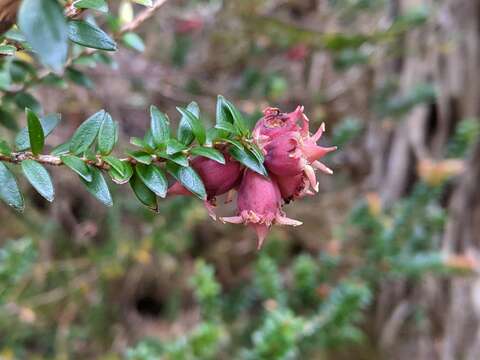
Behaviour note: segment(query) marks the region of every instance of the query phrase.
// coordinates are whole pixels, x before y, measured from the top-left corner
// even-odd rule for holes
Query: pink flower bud
[[[288,113],[281,113],[279,109],[270,107],[267,108],[263,111],[264,115],[257,123],[253,131],[253,136],[254,138],[260,146],[266,141],[286,132],[295,131],[300,131],[301,129],[299,125],[300,122],[304,123],[308,120],[303,113],[303,107],[299,106],[294,112]]]
[[[222,218],[222,221],[238,224],[243,223],[250,226],[256,231],[258,239],[258,249],[262,246],[270,228],[274,224],[279,224],[296,226],[301,225],[301,222],[287,218],[281,209],[281,196],[280,191],[276,183],[271,179],[258,174],[249,170],[246,170],[241,183],[238,193],[237,204],[238,212],[237,216]]]
[[[321,147],[316,144],[320,138],[324,131],[326,125],[322,124],[317,132],[311,137],[308,131],[308,125],[300,130],[296,131],[285,132],[275,137],[264,145],[265,159],[265,165],[269,171],[276,175],[281,177],[298,175],[303,172],[309,180],[313,189],[318,192],[318,184],[315,176],[314,169],[318,169],[328,174],[333,174],[332,170],[318,160],[330,152],[336,150],[336,147]]]
[[[275,178],[281,193],[282,198],[287,204],[292,201],[302,197],[306,195],[311,195],[315,194],[310,190],[310,183],[305,175],[306,174],[298,174],[294,176],[282,176],[284,177],[276,176]]]
[[[198,173],[204,184],[207,194],[207,200],[205,204],[211,217],[216,218],[213,209],[215,205],[215,197],[228,192],[239,184],[242,172],[240,163],[231,159],[229,155],[225,154],[224,153],[226,164],[221,164],[213,160],[199,156],[192,160],[190,164],[194,170]],[[189,191],[182,186],[179,182],[175,182],[168,190],[168,195],[192,195]]]

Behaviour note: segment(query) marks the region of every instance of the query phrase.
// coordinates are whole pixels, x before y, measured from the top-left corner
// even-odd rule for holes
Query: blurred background
[[[17,104],[42,107],[45,112],[62,112],[64,122],[49,138],[48,146],[62,143],[86,117],[103,107],[120,123],[122,144],[128,148],[129,137],[142,135],[149,124],[148,106],[154,104],[178,121],[175,108],[197,100],[205,121],[214,121],[216,94],[227,96],[254,124],[265,107],[274,106],[289,112],[302,104],[315,129],[324,121],[328,130],[320,145],[340,147],[324,161],[335,172],[333,176],[320,175],[320,192],[285,207],[288,215],[305,223],[296,229],[275,227],[262,250],[257,252],[254,233],[247,228],[212,222],[199,200],[179,197],[162,201],[158,215],[140,206],[127,187],[113,186],[115,207],[107,209],[90,196],[71,172],[52,168],[58,199],[50,205],[25,184],[27,211],[20,215],[0,205],[0,359],[455,359],[478,359],[480,355],[480,282],[479,278],[480,214],[480,121],[480,82],[477,75],[480,65],[480,2],[469,0],[169,0],[138,30],[142,39],[128,39],[124,48],[100,63],[78,62],[70,72],[68,85],[54,82],[35,87],[29,96],[22,92],[11,94]],[[110,7],[126,18],[138,6],[111,2]],[[22,65],[17,65],[15,75],[22,77]],[[220,211],[226,214],[234,211],[228,206]]]

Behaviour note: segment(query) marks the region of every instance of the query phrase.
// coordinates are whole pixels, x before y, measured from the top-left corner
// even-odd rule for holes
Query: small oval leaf
[[[206,200],[206,191],[203,183],[199,175],[195,172],[193,168],[189,167],[183,167],[176,164],[172,162],[167,162],[167,171],[186,188],[191,192],[198,196],[201,200]]]
[[[193,113],[187,109],[184,109],[177,106],[177,110],[182,114],[182,119],[180,124],[179,133],[179,140],[185,144],[189,144],[191,141],[186,142],[182,141],[180,136],[181,132],[182,121],[185,121],[188,125],[192,132],[195,138],[196,138],[200,145],[204,144],[206,140],[206,131],[204,126],[199,118]]]
[[[99,130],[104,118],[106,113],[103,109],[94,114],[81,124],[79,128],[75,132],[70,141],[70,151],[74,154],[80,154],[86,151],[94,142],[98,134]]]
[[[267,172],[263,164],[258,161],[254,154],[252,154],[249,150],[244,148],[240,148],[236,146],[232,146],[229,151],[233,158],[234,158],[242,164],[254,171],[262,175],[267,176]]]
[[[45,139],[49,134],[50,135],[59,123],[61,118],[61,114],[50,114],[41,118],[40,121],[43,131]],[[15,139],[15,148],[19,151],[24,151],[30,148],[30,144],[28,128],[27,127],[22,129],[17,135]]]
[[[200,156],[205,157],[218,162],[221,164],[225,164],[225,159],[223,154],[219,151],[213,148],[201,147],[194,147],[196,148],[192,148],[190,152],[192,155],[196,155]]]
[[[153,104],[150,108],[151,128],[152,137],[154,142],[157,147],[163,144],[169,139],[170,135],[169,121],[167,116],[160,112],[157,107],[156,108]]]
[[[33,160],[24,160],[21,164],[22,170],[25,176],[29,182],[37,191],[40,195],[44,197],[47,201],[51,202],[54,200],[55,194],[54,187],[51,180],[50,176],[46,169],[39,163]]]
[[[27,125],[31,150],[34,155],[41,153],[43,149],[45,140],[42,126],[38,117],[34,112],[27,108],[26,111],[27,121]]]
[[[132,189],[135,195],[140,202],[154,211],[158,210],[157,200],[155,195],[142,181],[139,176],[134,173],[129,182]]]
[[[100,170],[94,167],[91,168],[92,177],[92,181],[90,182],[85,181],[82,177],[80,179],[84,184],[89,192],[97,199],[105,205],[111,207],[113,203],[109,189],[107,184]]]
[[[75,156],[71,155],[62,155],[60,157],[62,161],[65,165],[84,179],[85,181],[90,182],[92,181],[92,175],[90,169],[86,163],[81,159]]]
[[[110,36],[97,26],[87,22],[80,20],[72,20],[68,22],[68,36],[71,41],[78,44],[86,47],[109,51],[113,51],[117,50],[117,46],[115,42],[110,37]]]
[[[154,165],[149,166],[142,164],[136,164],[136,170],[137,174],[141,179],[146,186],[158,196],[164,198],[166,195],[168,186],[168,182],[166,177],[164,173],[161,169]]]
[[[12,207],[19,212],[23,212],[24,208],[24,201],[16,180],[14,176],[7,166],[0,162],[0,199],[8,205]]]
[[[102,155],[109,155],[112,151],[115,144],[115,140],[116,140],[115,136],[116,126],[110,114],[106,112],[104,119],[100,127],[98,137],[98,149]]]

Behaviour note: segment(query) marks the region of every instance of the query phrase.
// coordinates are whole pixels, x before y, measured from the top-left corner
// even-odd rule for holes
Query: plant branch
[[[113,39],[118,40],[124,34],[135,30],[143,24],[147,20],[153,16],[156,11],[169,0],[157,0],[152,6],[146,9],[141,12],[130,22],[122,26],[120,30],[117,33],[113,34]],[[40,82],[53,72],[47,68],[46,70],[40,73],[30,81],[19,88],[14,90],[10,90],[6,93],[15,93],[25,91],[36,83]],[[88,55],[92,55],[99,50],[91,48],[87,48],[67,60],[65,64],[65,68],[72,66],[73,62],[82,56]],[[67,12],[67,16],[72,17],[76,17],[80,14],[77,12],[73,13]]]
[[[146,9],[141,12],[130,22],[121,27],[120,34],[136,30],[141,24],[153,16],[156,10],[157,10],[167,2],[169,0],[157,0],[152,6]]]

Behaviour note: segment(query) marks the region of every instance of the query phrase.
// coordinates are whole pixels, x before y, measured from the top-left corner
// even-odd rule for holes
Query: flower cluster
[[[258,238],[258,248],[261,247],[271,226],[275,224],[297,226],[303,223],[287,217],[282,209],[283,205],[308,194],[313,194],[318,191],[318,183],[316,178],[315,169],[331,175],[333,171],[318,160],[337,147],[320,147],[317,143],[325,130],[324,124],[312,135],[309,129],[309,120],[303,112],[303,107],[299,106],[296,110],[290,113],[283,113],[277,108],[268,108],[264,110],[264,115],[257,123],[253,131],[253,139],[262,151],[265,158],[264,164],[268,172],[268,177],[262,175],[245,168],[231,157],[224,150],[225,165],[203,157],[194,158],[191,164],[204,182],[208,197],[205,203],[210,215],[216,220],[214,210],[216,197],[229,192],[227,199],[231,200],[231,196],[237,189],[237,215],[230,217],[221,217],[220,221],[238,224],[242,223],[251,227],[256,231]],[[187,195],[191,193],[176,181],[169,189],[169,195]]]

